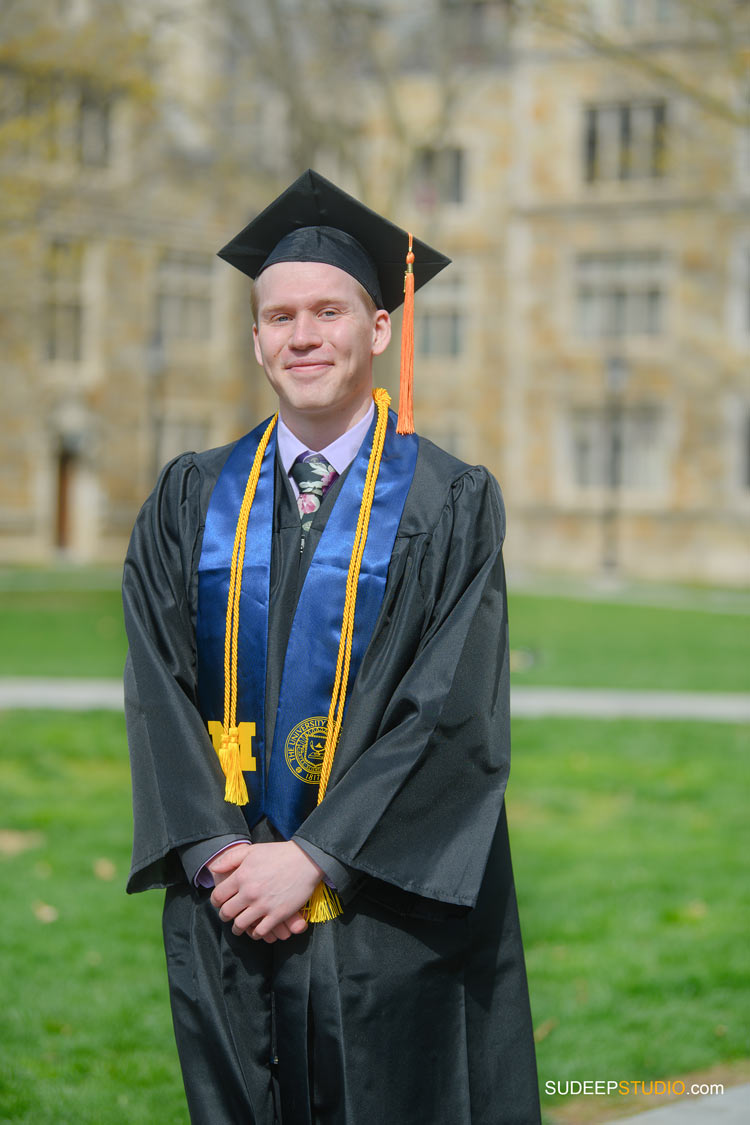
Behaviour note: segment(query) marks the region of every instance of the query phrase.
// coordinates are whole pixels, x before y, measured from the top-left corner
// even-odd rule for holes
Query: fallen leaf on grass
[[[523,672],[528,670],[536,664],[537,660],[537,656],[533,651],[526,649],[511,649],[510,654],[510,670],[514,672]]]
[[[558,1020],[551,1018],[541,1023],[534,1031],[534,1035],[533,1036],[535,1043],[540,1043],[555,1029],[558,1024]]]
[[[59,919],[59,913],[56,907],[38,900],[33,905],[33,912],[38,921],[45,924],[53,923]]]
[[[99,858],[94,862],[93,869],[96,877],[102,880],[109,881],[114,880],[116,873],[116,869],[114,863],[110,860],[106,858]]]
[[[8,856],[17,856],[26,851],[41,847],[45,841],[44,837],[41,833],[34,831],[21,831],[9,829],[0,829],[0,854]]]

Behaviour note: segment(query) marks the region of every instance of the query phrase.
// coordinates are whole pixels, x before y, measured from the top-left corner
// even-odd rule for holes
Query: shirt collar
[[[312,452],[321,454],[336,471],[340,475],[345,471],[356,455],[369,428],[374,412],[374,402],[371,402],[368,412],[358,423],[321,450],[311,450],[296,437],[284,422],[279,414],[277,439],[279,454],[284,470],[288,474],[295,460],[302,454]]]

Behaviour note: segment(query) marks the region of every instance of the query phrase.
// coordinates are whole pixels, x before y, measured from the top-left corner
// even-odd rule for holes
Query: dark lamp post
[[[165,349],[160,331],[156,329],[152,334],[146,349],[145,363],[146,379],[146,406],[150,453],[148,488],[152,488],[161,467],[159,446],[161,423],[160,410],[165,370]]]
[[[629,373],[628,364],[623,355],[613,354],[607,357],[605,367],[605,407],[604,414],[605,426],[606,478],[605,482],[606,494],[602,518],[603,540],[602,566],[605,574],[610,575],[616,574],[619,564],[618,524],[619,520],[620,496],[623,481],[624,407],[624,392]]]

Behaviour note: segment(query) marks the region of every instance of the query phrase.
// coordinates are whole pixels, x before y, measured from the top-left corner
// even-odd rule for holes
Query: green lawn
[[[750,1057],[750,961],[746,952],[750,921],[750,885],[747,874],[750,834],[746,796],[750,779],[750,727],[666,722],[618,722],[567,720],[523,720],[514,723],[514,757],[509,798],[509,818],[535,1024],[548,1032],[537,1047],[541,1082],[571,1078],[640,1079],[675,1076],[720,1062]]]
[[[750,691],[750,616],[746,615],[528,595],[524,593],[510,596],[510,622],[515,684],[525,684],[720,691]],[[119,594],[115,589],[60,588],[53,588],[0,588],[0,630],[5,642],[0,648],[0,675],[48,675],[116,677],[121,674],[126,648]]]
[[[101,1125],[137,1121],[186,1125],[187,1120],[169,1016],[160,928],[160,895],[128,897],[123,892],[130,851],[129,775],[122,717],[110,714],[36,715],[20,712],[0,715],[0,787],[4,795],[0,840],[0,885],[4,906],[0,942],[4,999],[0,1009],[0,1120],[38,1125]]]
[[[649,1079],[750,1055],[748,958],[745,951],[750,897],[745,862],[750,846],[746,799],[750,754],[750,729],[723,724],[527,720],[515,722],[509,816],[535,1023],[547,1031],[539,1045],[540,1079],[601,1078]],[[40,1125],[150,1121],[166,1124],[187,1122],[169,1018],[159,919],[160,894],[126,897],[123,892],[130,847],[129,781],[122,718],[112,714],[44,715],[17,712],[0,715],[0,787],[5,795],[0,850],[0,885],[4,906],[1,940],[4,993],[0,1014],[0,1121]]]
[[[529,667],[523,671],[515,660],[514,682],[524,684],[709,691],[750,692],[750,615],[670,608],[511,593],[509,600],[511,647]]]
[[[54,676],[117,677],[122,675],[127,646],[122,619],[122,608],[119,590],[51,589],[27,590],[0,590],[0,630],[4,642],[0,649],[0,676]]]
[[[570,1078],[641,1079],[675,1075],[750,1056],[747,857],[750,847],[745,798],[750,770],[750,728],[725,724],[556,720],[516,720],[509,812],[535,1023],[542,1033],[538,1050],[541,1082]],[[160,894],[128,898],[122,893],[130,849],[129,781],[122,717],[109,715],[0,714],[0,780],[5,810],[0,821],[0,884],[5,908],[0,940],[4,993],[0,1014],[0,1120],[37,1125],[106,1124],[132,1120],[187,1123],[171,1029],[159,922]],[[694,609],[655,608],[524,593],[510,596],[514,683],[750,692],[750,616]],[[0,675],[120,676],[126,648],[118,592],[107,574],[86,588],[85,574],[16,573],[0,583]]]

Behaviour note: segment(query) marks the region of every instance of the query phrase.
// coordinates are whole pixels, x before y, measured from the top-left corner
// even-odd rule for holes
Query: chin
[[[322,387],[311,387],[300,390],[293,395],[289,395],[286,399],[291,409],[301,412],[320,412],[329,411],[334,412],[346,407],[348,399],[334,393]]]

